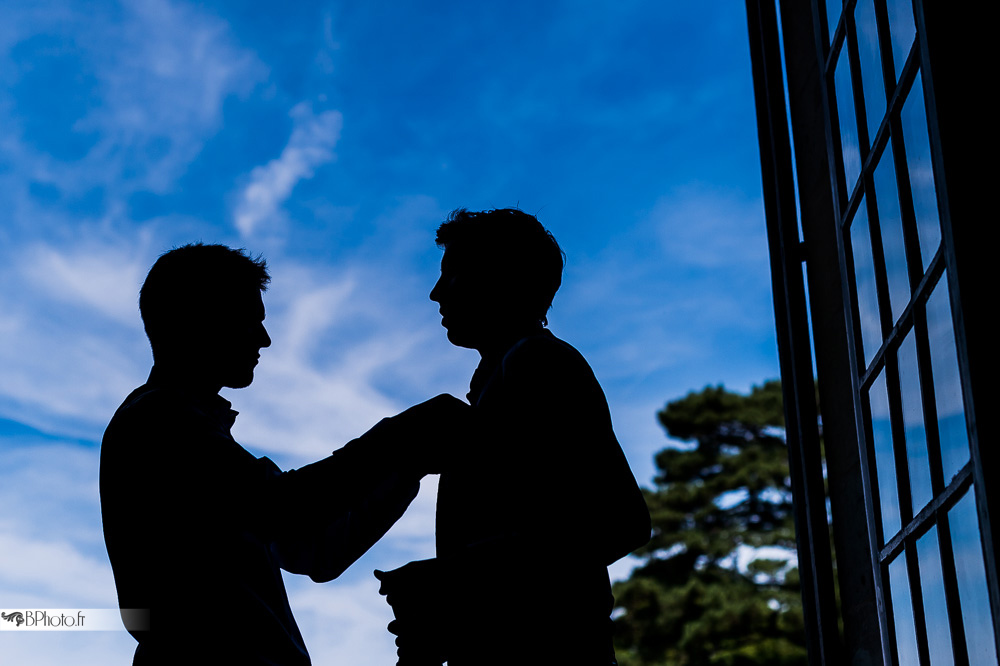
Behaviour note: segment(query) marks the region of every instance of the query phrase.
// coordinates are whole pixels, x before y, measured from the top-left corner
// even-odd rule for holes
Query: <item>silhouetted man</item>
[[[392,572],[375,572],[396,616],[389,629],[396,633],[400,666],[438,664],[447,659],[449,666],[534,664],[583,666],[615,664],[610,615],[613,605],[607,566],[648,541],[651,527],[645,503],[613,432],[607,401],[590,367],[578,351],[546,330],[546,313],[561,282],[563,255],[555,240],[534,217],[514,209],[481,212],[455,211],[437,231],[437,243],[444,248],[440,278],[429,296],[439,307],[450,342],[481,352],[468,397],[474,412],[466,443],[443,466],[437,500],[437,558],[411,563]]]
[[[308,654],[291,612],[279,568],[308,575],[318,582],[334,579],[385,533],[415,496],[421,476],[433,469],[434,454],[422,441],[447,442],[446,425],[460,421],[461,402],[444,395],[381,423],[324,460],[284,473],[268,457],[257,458],[238,445],[229,432],[237,414],[218,393],[222,387],[241,388],[251,384],[261,349],[270,345],[261,293],[270,279],[264,262],[224,246],[195,244],[169,251],[155,262],[140,292],[140,309],[155,361],[147,382],[127,397],[109,424],[102,444],[100,486],[105,537],[122,609],[149,609],[149,627],[127,626],[139,643],[133,664],[310,664]]]

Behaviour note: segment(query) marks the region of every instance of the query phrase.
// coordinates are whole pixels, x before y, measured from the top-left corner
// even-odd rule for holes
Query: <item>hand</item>
[[[374,575],[381,582],[379,593],[387,597],[387,602],[394,607],[398,604],[405,606],[417,605],[421,607],[421,599],[427,601],[441,590],[441,569],[439,560],[433,559],[413,561],[397,569],[389,571],[374,570]]]
[[[447,429],[447,424],[454,421],[460,421],[468,417],[471,408],[466,402],[446,393],[444,393],[409,408],[393,418],[404,420],[414,427],[434,428],[435,427]]]
[[[379,593],[385,595],[396,617],[388,626],[388,630],[396,636],[398,666],[412,666],[439,665],[446,659],[444,651],[443,628],[446,623],[442,605],[443,582],[438,559],[429,559],[410,563],[393,571],[385,572],[377,570],[373,573],[381,583]]]
[[[402,454],[414,468],[424,473],[439,473],[451,464],[462,445],[472,436],[473,422],[473,409],[466,403],[448,394],[441,394],[406,410],[388,421],[396,437],[400,438]]]

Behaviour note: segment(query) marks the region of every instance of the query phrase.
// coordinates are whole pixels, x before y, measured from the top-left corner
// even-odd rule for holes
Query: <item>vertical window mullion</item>
[[[892,432],[893,451],[896,468],[897,484],[897,492],[900,511],[900,519],[902,527],[908,525],[914,516],[910,483],[909,464],[905,442],[905,428],[903,420],[898,363],[895,349],[898,345],[893,345],[893,352],[885,354],[886,382]]]
[[[832,165],[835,213],[838,227],[843,227],[849,218],[848,213],[851,207],[849,186],[846,181],[841,132],[839,118],[839,106],[837,100],[838,92],[836,86],[836,64],[845,56],[846,42],[841,36],[839,49],[836,40],[831,46],[827,60],[824,78],[828,101],[831,100],[830,109],[831,114],[829,130],[831,134],[828,149],[834,161]]]
[[[886,384],[892,429],[892,440],[896,471],[897,490],[901,522],[904,530],[913,520],[914,514],[910,484],[909,463],[905,441],[905,429],[903,420],[897,352],[898,340],[885,354]],[[921,666],[930,666],[925,614],[915,546],[916,534],[912,533],[905,537],[903,552],[898,556],[906,559],[907,578],[918,652]]]
[[[878,309],[879,323],[881,331],[883,354],[885,347],[885,343],[894,325],[890,303],[888,280],[885,263],[885,257],[876,194],[873,180],[874,160],[869,160],[869,164],[862,172],[861,179],[867,210],[869,232],[875,276],[876,297]]]
[[[869,539],[876,564],[873,574],[876,578],[874,588],[881,597],[877,602],[879,627],[881,637],[883,660],[888,664],[896,664],[898,660],[895,635],[895,622],[891,597],[885,582],[888,578],[888,565],[880,561],[879,548],[887,539],[883,529],[881,501],[879,493],[877,469],[872,424],[871,399],[869,395],[875,374],[871,372],[868,376],[868,388],[863,388],[858,377],[854,380],[862,399],[855,399],[859,407],[860,425],[859,440],[863,449],[861,458],[862,482],[867,494],[866,510],[869,529]],[[854,333],[849,331],[850,336],[854,338]],[[853,347],[858,348],[857,340]]]
[[[909,540],[901,556],[906,557],[908,581],[910,588],[911,603],[916,631],[917,648],[921,666],[931,666],[926,629],[922,586],[920,581],[919,574],[917,553],[915,545],[915,538],[910,537],[913,541]]]
[[[920,246],[908,164],[906,157],[907,150],[903,137],[900,114],[915,77],[919,75],[917,64],[918,49],[915,41],[911,46],[910,53],[901,75],[899,85],[889,107],[890,134],[896,179],[896,183],[908,275],[911,293],[911,304],[917,287],[923,275]]]
[[[891,116],[890,105],[896,85],[895,69],[893,60],[888,13],[885,0],[874,0],[874,9],[878,34],[883,86],[885,92],[887,116]]]
[[[869,380],[874,376],[874,369],[878,360],[877,354],[870,369],[866,375],[867,367],[863,346],[860,310],[858,300],[858,292],[853,244],[851,238],[851,223],[856,212],[856,209],[852,215],[849,208],[850,219],[848,223],[843,225],[840,232],[844,249],[844,266],[846,282],[850,293],[848,304],[851,315],[851,333],[852,351],[857,363],[856,373],[860,382],[863,377]]]
[[[836,85],[836,67],[846,56],[851,77],[850,89],[855,111],[854,124],[864,126],[866,117],[858,115],[857,108],[863,108],[863,96],[860,103],[856,93],[860,85],[857,49],[853,58],[850,54],[850,15],[853,10],[853,2],[847,2],[844,8],[825,63],[824,80],[828,105],[828,150],[832,158],[834,201],[841,251],[840,265],[845,289],[845,305],[848,310],[847,335],[851,348],[852,381],[857,421],[858,438],[861,449],[862,484],[868,498],[866,509],[870,547],[877,563],[879,548],[885,541],[882,525],[881,505],[877,481],[871,411],[867,392],[875,376],[878,359],[867,374],[862,345],[853,252],[850,234],[851,221],[859,204],[855,183],[846,182],[840,120],[839,91]],[[874,587],[883,597],[876,603],[883,660],[887,663],[895,663],[896,651],[891,600],[886,593],[887,574],[883,565],[873,566]],[[859,134],[859,152],[865,142]]]
[[[851,83],[855,112],[855,118],[859,141],[860,160],[862,167],[862,171],[871,150],[867,119],[867,111],[863,86],[860,57],[855,23],[852,6],[849,12],[845,7],[845,16],[843,20],[846,28],[845,42],[843,48],[847,50],[851,76]],[[859,187],[863,181],[863,177],[855,184],[848,184],[851,198],[859,196]]]
[[[953,546],[951,537],[949,520],[947,512],[942,512],[938,519],[938,527],[939,545],[946,602],[955,666],[969,666],[968,648],[965,641],[964,621],[962,616]],[[974,492],[971,489],[965,492]]]
[[[943,262],[939,256],[932,263],[930,279],[922,282],[918,292],[914,297],[917,305],[913,310],[915,344],[916,348],[918,374],[920,385],[924,425],[928,452],[932,490],[935,496],[943,492],[946,485],[943,469],[937,413],[937,408],[925,306],[927,298],[939,281]]]
[[[890,578],[888,562],[883,562],[877,567],[881,574],[881,579],[879,583],[879,590],[884,601],[881,605],[884,616],[881,620],[883,636],[883,658],[886,665],[899,666],[899,660],[896,621],[893,603],[893,592],[892,587],[885,584]]]

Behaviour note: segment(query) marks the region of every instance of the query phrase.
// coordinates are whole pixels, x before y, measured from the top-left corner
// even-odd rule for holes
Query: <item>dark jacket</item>
[[[288,603],[279,567],[323,582],[336,577],[371,546],[398,518],[418,491],[419,477],[389,470],[373,436],[354,441],[324,460],[284,473],[268,457],[257,458],[240,446],[229,433],[236,415],[219,395],[195,395],[158,378],[155,369],[148,383],[129,395],[111,420],[102,442],[100,485],[105,540],[114,573],[121,609],[149,609],[150,628],[128,627],[139,643],[134,664],[310,664],[309,657]]]
[[[612,664],[611,613],[613,604],[607,566],[649,541],[650,523],[647,507],[613,431],[607,400],[589,365],[578,351],[542,328],[536,333],[520,339],[500,357],[485,358],[475,374],[469,398],[476,412],[476,430],[454,466],[441,474],[437,508],[437,556],[449,575],[455,599],[448,653],[450,666],[490,664]]]

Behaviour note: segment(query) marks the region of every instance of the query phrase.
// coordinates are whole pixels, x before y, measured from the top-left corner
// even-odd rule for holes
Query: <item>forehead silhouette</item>
[[[496,282],[509,283],[527,296],[543,317],[560,285],[564,256],[555,239],[534,216],[517,209],[499,209],[476,212],[459,209],[453,211],[437,231],[437,244],[446,250],[443,269],[469,272]]]
[[[209,245],[194,243],[173,249],[160,256],[150,270],[140,292],[139,307],[147,334],[154,349],[170,344],[178,326],[190,321],[219,319],[239,309],[259,308],[257,296],[266,289],[270,279],[265,262],[261,257],[254,258],[242,249],[235,249],[222,245]]]

